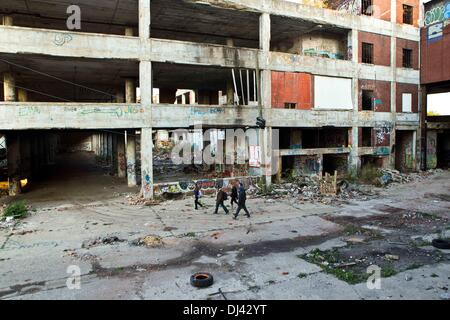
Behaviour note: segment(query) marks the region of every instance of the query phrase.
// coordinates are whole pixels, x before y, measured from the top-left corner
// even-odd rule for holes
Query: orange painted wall
[[[272,72],[272,108],[285,108],[285,103],[297,103],[296,109],[307,110],[312,109],[312,74],[287,72]]]
[[[382,0],[374,0],[373,2],[374,8],[374,12],[373,17],[379,19],[387,21],[391,21],[391,5],[390,1]]]

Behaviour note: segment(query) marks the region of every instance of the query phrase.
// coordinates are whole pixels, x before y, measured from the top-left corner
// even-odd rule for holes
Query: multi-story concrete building
[[[0,99],[0,132],[6,137],[8,172],[11,192],[19,189],[20,179],[33,177],[42,166],[56,161],[55,155],[63,144],[78,145],[78,149],[91,150],[108,161],[120,177],[127,176],[131,187],[141,180],[143,195],[150,198],[154,193],[153,146],[153,131],[192,128],[200,124],[205,128],[254,128],[257,117],[262,116],[267,123],[252,144],[261,148],[263,167],[267,169],[273,164],[265,160],[273,156],[280,160],[275,171],[245,166],[239,175],[265,176],[269,184],[273,173],[313,174],[322,171],[355,172],[367,164],[413,170],[418,169],[421,134],[419,123],[420,102],[419,93],[419,22],[420,8],[418,0],[201,0],[125,0],[71,1],[81,8],[81,30],[68,30],[67,24],[76,26],[76,10],[66,1],[2,0],[0,6],[3,23],[0,27],[0,71],[3,88]],[[279,148],[274,148],[274,129],[279,133]],[[232,169],[226,176],[236,175]]]

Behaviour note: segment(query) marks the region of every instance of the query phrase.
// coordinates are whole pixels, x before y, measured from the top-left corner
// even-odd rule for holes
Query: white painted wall
[[[353,109],[352,96],[352,79],[344,78],[330,77],[318,76],[314,76],[314,107],[317,109],[336,109],[349,110]]]

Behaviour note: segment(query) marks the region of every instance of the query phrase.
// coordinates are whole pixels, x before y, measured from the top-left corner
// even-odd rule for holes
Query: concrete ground
[[[213,215],[213,198],[204,199],[210,208],[194,211],[192,199],[165,202],[155,206],[132,206],[121,193],[109,198],[92,194],[82,196],[59,198],[54,202],[41,200],[31,194],[22,196],[36,211],[14,228],[0,228],[0,299],[201,299],[289,299],[443,299],[448,292],[450,275],[450,251],[434,249],[429,241],[449,229],[450,207],[450,171],[443,171],[420,181],[380,189],[380,195],[370,199],[355,199],[343,204],[299,203],[292,199],[271,201],[263,198],[249,199],[248,206],[253,214],[251,220],[242,215],[236,222],[224,214]],[[389,254],[394,255],[392,265],[396,272],[382,272],[381,289],[369,290],[366,281],[355,282],[342,280],[341,270],[365,274],[365,268],[374,262],[383,264]],[[197,289],[190,286],[189,279],[194,272],[208,272],[214,275],[215,283],[208,289]],[[325,256],[333,247],[340,256],[352,261],[352,267],[338,267],[329,273]],[[80,270],[80,288],[71,290],[66,285],[74,283],[72,265]],[[137,245],[137,240],[147,236],[148,245]],[[320,263],[311,258],[314,252],[319,252]],[[216,294],[220,288],[225,295]]]

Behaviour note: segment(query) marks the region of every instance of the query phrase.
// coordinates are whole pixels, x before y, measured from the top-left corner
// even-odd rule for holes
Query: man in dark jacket
[[[238,205],[238,191],[237,184],[238,183],[234,182],[232,187],[231,194],[231,205],[233,209],[234,207],[234,203]]]
[[[223,189],[223,188],[218,189],[218,190],[216,202],[216,209],[214,213],[214,214],[218,214],[218,210],[221,206],[224,210],[226,214],[229,214],[229,211],[224,204],[224,201],[226,201],[228,197],[226,192]]]
[[[194,191],[195,203],[195,210],[198,210],[198,206],[203,207],[201,208],[205,207],[200,203],[199,199],[201,196],[202,195],[200,186],[199,186],[196,182]]]
[[[241,182],[238,194],[238,206],[235,216],[234,214],[234,219],[236,220],[239,214],[242,209],[246,212],[246,216],[249,218],[250,218],[250,214],[246,207],[246,192],[243,184]]]

